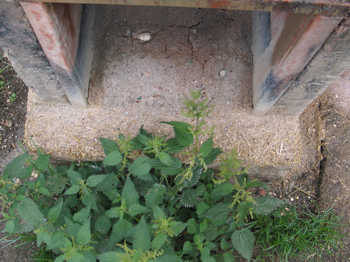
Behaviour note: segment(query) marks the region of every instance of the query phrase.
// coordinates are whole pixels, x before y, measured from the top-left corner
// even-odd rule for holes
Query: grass
[[[339,247],[342,237],[339,233],[340,225],[337,217],[332,210],[323,211],[318,214],[310,212],[297,212],[295,208],[285,208],[275,212],[271,217],[259,217],[256,222],[255,229],[257,240],[257,245],[261,247],[262,251],[258,261],[274,261],[273,258],[278,256],[279,260],[287,262],[291,259],[299,258],[303,261],[309,261],[313,259],[319,258],[325,255],[331,255]]]

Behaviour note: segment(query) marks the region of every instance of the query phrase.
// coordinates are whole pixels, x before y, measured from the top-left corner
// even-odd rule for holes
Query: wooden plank
[[[91,4],[107,4],[118,5],[141,6],[158,6],[179,7],[202,8],[234,9],[241,10],[248,10],[271,11],[275,7],[287,9],[293,12],[312,15],[320,14],[328,16],[343,16],[349,11],[350,5],[350,1],[334,0],[291,0],[287,1],[283,0],[25,0],[27,1],[53,3],[68,3]]]
[[[254,111],[264,113],[270,110],[273,106],[286,91],[288,88],[288,83],[293,80],[301,73],[317,52],[332,32],[338,25],[342,18],[335,17],[313,16],[302,15],[289,12],[283,16],[274,16],[279,18],[279,28],[275,28],[274,38],[272,38],[271,42],[262,55],[254,60],[253,93],[253,97]],[[285,11],[275,11],[279,13]],[[272,22],[276,25],[278,23]]]
[[[310,104],[330,86],[339,84],[342,85],[346,83],[350,80],[350,54],[349,50],[350,36],[350,19],[348,19],[343,21],[339,27],[333,32],[325,44],[319,51],[317,55],[300,75],[298,78],[288,83],[287,90],[275,105],[272,112],[297,115],[302,113],[306,107]]]

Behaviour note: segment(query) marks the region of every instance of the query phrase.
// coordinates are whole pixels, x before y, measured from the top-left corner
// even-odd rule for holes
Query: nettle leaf
[[[188,208],[193,207],[198,201],[197,193],[195,189],[189,188],[184,190],[181,195],[181,203],[183,207]]]
[[[162,209],[158,206],[154,206],[153,209],[153,215],[155,219],[160,220],[166,218],[166,215]]]
[[[114,245],[119,242],[126,238],[128,235],[133,226],[131,223],[124,219],[119,219],[118,222],[113,225],[112,234],[111,232],[110,240],[112,243]]]
[[[102,215],[98,217],[95,224],[95,230],[101,233],[102,234],[107,234],[109,230],[111,227],[111,221],[107,216],[103,215]]]
[[[58,201],[58,202],[54,207],[50,208],[49,212],[48,213],[48,220],[53,223],[57,220],[61,213],[61,212],[63,205],[63,198],[60,198]]]
[[[70,254],[70,258],[66,261],[69,262],[86,262],[86,260],[83,254],[82,254],[77,251],[75,251]]]
[[[91,238],[90,221],[90,219],[82,225],[77,234],[77,243],[82,245],[86,245],[90,242]]]
[[[211,195],[214,201],[218,201],[219,200],[225,196],[232,194],[233,190],[233,185],[231,183],[227,182],[225,183],[219,184],[215,186],[214,190],[213,190]]]
[[[178,153],[182,151],[186,147],[178,143],[178,142],[175,138],[171,138],[167,140],[167,151],[170,153]]]
[[[120,195],[117,189],[117,185],[119,184],[119,179],[118,181],[117,175],[112,173],[113,174],[108,174],[106,178],[100,183],[97,185],[96,190],[101,192],[106,196],[107,196],[109,200],[113,201],[119,197],[120,197]]]
[[[63,255],[59,256],[53,261],[56,262],[64,262],[65,258],[65,256]]]
[[[106,252],[98,256],[99,261],[102,262],[113,262],[120,261],[120,256],[121,258],[122,253],[110,251],[111,252]]]
[[[256,199],[256,203],[254,207],[254,213],[258,215],[268,215],[280,207],[286,204],[285,201],[267,196],[268,197],[261,197]]]
[[[142,217],[140,221],[137,226],[136,225],[135,232],[133,238],[133,249],[144,251],[148,250],[151,246],[151,242],[150,227],[146,222],[144,217]]]
[[[56,232],[52,235],[50,243],[48,245],[48,249],[52,250],[53,249],[59,249],[64,248],[71,245],[70,239],[69,241],[65,236],[65,233],[60,231],[58,232]]]
[[[119,218],[121,215],[121,208],[119,207],[114,207],[106,211],[106,215],[110,218]]]
[[[160,257],[159,257],[154,260],[154,262],[182,262],[182,260],[178,257],[175,255],[164,255]]]
[[[24,199],[18,204],[17,209],[18,214],[25,224],[31,228],[32,230],[40,225],[46,221],[45,217],[44,217],[36,203],[32,200],[28,198],[24,197]]]
[[[166,188],[164,185],[158,184],[154,184],[150,190],[147,193],[145,197],[146,202],[146,206],[151,207],[160,205],[163,201],[164,195],[166,192]]]
[[[130,207],[129,207],[128,211],[131,216],[135,216],[149,212],[149,209],[146,207],[139,204],[135,204]]]
[[[73,167],[71,167],[67,172],[68,177],[70,178],[72,186],[73,185],[79,185],[81,183],[82,179],[82,177],[80,173],[76,171],[73,170]]]
[[[182,165],[181,161],[178,159],[173,157],[167,153],[165,152],[160,152],[159,155],[159,159],[161,163],[167,166],[175,168],[180,168]]]
[[[107,177],[107,175],[93,175],[91,176],[90,176],[87,180],[86,184],[90,187],[95,187],[104,181]]]
[[[194,234],[198,233],[199,229],[198,231],[199,228],[197,223],[195,219],[193,218],[192,218],[188,220],[187,223],[187,232],[190,234]]]
[[[219,148],[214,148],[214,149],[210,151],[210,152],[204,159],[205,163],[208,165],[212,164],[216,159],[222,152],[223,151]]]
[[[232,234],[231,239],[233,247],[237,250],[240,255],[249,261],[251,260],[253,254],[253,250],[255,241],[255,237],[253,233],[248,229],[241,229],[243,230],[236,231]]]
[[[200,203],[196,205],[196,212],[199,217],[200,217],[205,214],[205,213],[210,207],[209,205],[204,202],[200,202]]]
[[[152,241],[152,249],[158,250],[159,248],[160,250],[163,245],[164,245],[167,240],[167,234],[161,233],[157,235],[156,236]]]
[[[132,205],[137,204],[139,200],[139,196],[137,191],[136,190],[135,186],[130,177],[128,177],[123,188],[122,195],[122,199],[124,199],[126,201],[127,207],[131,207]]]
[[[50,158],[50,156],[45,154],[39,154],[38,158],[35,160],[34,164],[36,168],[43,172],[48,170],[49,166]]]
[[[103,148],[105,155],[107,155],[114,151],[119,151],[119,148],[116,142],[112,140],[104,138],[101,138],[99,139]]]
[[[78,185],[74,185],[72,186],[66,190],[64,194],[66,195],[70,195],[77,194],[80,190],[80,186]]]
[[[128,169],[130,172],[132,174],[143,180],[147,180],[148,182],[151,178],[152,179],[149,174],[150,169],[151,171],[152,166],[150,162],[149,163],[149,158],[144,156],[140,156],[130,165]]]
[[[103,161],[103,165],[106,166],[115,166],[119,164],[122,160],[122,156],[120,152],[118,151],[113,151],[107,155]]]
[[[204,156],[204,158],[208,156],[211,151],[213,150],[213,142],[212,138],[210,138],[204,142],[200,147],[200,153],[203,158]]]
[[[231,211],[231,210],[227,204],[225,203],[219,203],[207,210],[205,214],[206,217],[211,220],[211,221],[214,225],[219,226],[225,224],[228,217]]]
[[[190,241],[186,241],[183,246],[183,249],[182,250],[184,254],[191,254],[195,249],[195,248],[191,242]]]
[[[73,220],[80,223],[83,223],[88,220],[88,219],[90,215],[90,208],[86,207],[84,208],[83,208],[78,212],[73,215]]]
[[[171,228],[175,235],[176,236],[177,236],[184,231],[185,227],[186,229],[186,224],[178,221],[172,221],[170,224],[170,228]]]
[[[95,191],[91,191],[87,188],[83,188],[82,192],[82,196],[81,199],[83,203],[85,206],[90,208],[94,210],[98,210],[97,207],[96,193]]]
[[[170,125],[173,127],[175,134],[175,138],[177,142],[178,143],[183,146],[185,146],[185,147],[190,145],[193,144],[194,139],[191,130],[191,125],[187,123],[183,122],[172,121],[170,122],[161,122]]]
[[[3,232],[9,233],[10,234],[14,233],[15,229],[15,222],[14,220],[11,220],[7,221],[3,230]]]
[[[8,176],[10,178],[29,178],[32,172],[32,168],[30,167],[26,167],[26,164],[30,161],[30,157],[28,153],[25,153],[21,155],[12,160],[6,167],[4,170],[3,174],[4,176]]]

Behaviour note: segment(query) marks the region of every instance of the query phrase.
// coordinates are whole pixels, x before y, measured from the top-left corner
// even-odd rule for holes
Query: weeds
[[[15,235],[34,235],[39,249],[35,261],[60,262],[115,262],[161,262],[194,261],[213,262],[217,261],[232,262],[238,255],[249,261],[254,259],[254,246],[262,247],[264,252],[279,255],[286,261],[293,255],[319,247],[326,248],[337,241],[335,234],[336,225],[325,221],[333,216],[306,216],[302,218],[293,210],[284,215],[279,212],[286,204],[282,200],[266,196],[257,196],[254,192],[265,185],[259,181],[249,179],[233,152],[226,154],[214,146],[213,132],[206,127],[205,119],[211,111],[208,102],[197,92],[192,92],[190,97],[186,99],[184,114],[191,119],[190,123],[174,121],[163,123],[172,126],[175,137],[158,137],[148,132],[141,127],[137,136],[132,138],[121,135],[116,141],[104,138],[100,139],[105,155],[103,162],[85,162],[54,166],[50,162],[50,156],[39,151],[35,158],[26,153],[13,160],[6,168],[0,179],[0,201],[6,222],[4,232]],[[221,155],[219,171],[209,167]]]

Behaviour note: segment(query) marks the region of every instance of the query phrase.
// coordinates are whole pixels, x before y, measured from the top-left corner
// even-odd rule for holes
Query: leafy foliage
[[[207,99],[202,99],[200,93],[192,92],[190,97],[185,102],[185,115],[191,118],[192,124],[174,121],[164,123],[173,127],[175,136],[170,138],[154,136],[142,128],[136,137],[131,139],[121,135],[117,141],[101,138],[100,140],[106,156],[102,162],[85,162],[56,166],[50,165],[49,156],[41,153],[34,159],[28,154],[24,154],[11,162],[0,179],[0,198],[2,206],[6,208],[3,213],[6,222],[5,231],[10,234],[35,233],[38,246],[50,253],[55,262],[112,262],[116,261],[129,262],[202,261],[206,262],[219,261],[234,261],[234,255],[239,254],[248,261],[252,259],[256,236],[252,227],[259,228],[261,221],[283,205],[283,201],[268,197],[255,198],[254,188],[264,186],[256,180],[249,180],[233,152],[222,158],[219,171],[209,167],[221,153],[220,148],[215,148],[211,130],[205,130],[205,117],[211,112]]]

